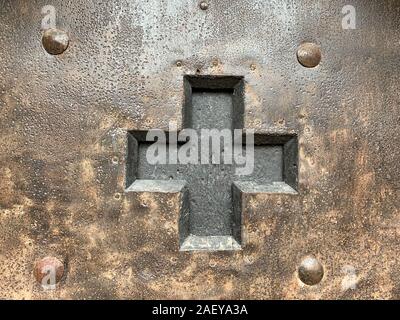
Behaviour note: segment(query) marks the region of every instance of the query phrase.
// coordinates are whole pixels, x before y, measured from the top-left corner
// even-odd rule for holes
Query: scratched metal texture
[[[209,10],[201,10],[195,0],[165,1],[82,1],[60,0],[44,1],[0,0],[0,299],[182,299],[186,298],[320,299],[400,299],[400,213],[399,209],[400,171],[400,87],[400,2],[395,0],[368,1],[282,0],[209,0]],[[183,86],[182,79],[185,74],[245,76],[245,127],[261,132],[295,132],[299,138],[299,195],[274,195],[251,193],[243,195],[244,248],[240,252],[178,252],[178,215],[183,196],[179,193],[124,193],[126,130],[166,129],[170,120],[182,123]],[[50,56],[41,45],[41,7],[51,3],[57,10],[57,26],[70,34],[70,47],[60,56]],[[33,278],[33,263],[44,256],[56,256],[67,265],[64,277],[56,290],[44,291]],[[297,269],[303,257],[313,254],[323,265],[326,274],[316,286],[305,286],[298,278]],[[305,40],[321,45],[322,61],[315,69],[304,68],[296,60],[296,48]],[[341,30],[342,6],[352,4],[357,12],[357,30]]]

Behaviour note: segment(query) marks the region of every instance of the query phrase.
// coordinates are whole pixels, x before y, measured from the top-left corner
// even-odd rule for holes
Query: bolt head
[[[46,257],[40,260],[41,261],[36,262],[34,270],[34,275],[38,283],[42,284],[42,282],[45,276],[49,275],[49,274],[53,269],[55,273],[55,279],[56,283],[60,282],[64,274],[64,265],[58,258],[52,257]]]
[[[304,43],[299,46],[297,53],[297,56],[299,63],[305,67],[310,68],[316,67],[320,62],[321,60],[321,51],[319,46],[313,43]]]
[[[44,32],[42,39],[42,44],[44,48],[49,54],[56,55],[62,54],[68,47],[69,43],[69,39],[68,35],[65,31],[57,29],[49,29]]]
[[[318,284],[322,279],[324,274],[324,270],[322,265],[321,264],[316,258],[312,256],[308,256],[303,259],[298,269],[298,275],[301,281],[307,285],[311,285],[310,286]]]
[[[209,4],[205,1],[201,1],[199,5],[202,10],[207,10],[209,8]]]

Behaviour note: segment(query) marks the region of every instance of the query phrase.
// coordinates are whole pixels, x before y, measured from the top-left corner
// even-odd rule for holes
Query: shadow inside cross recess
[[[166,192],[183,191],[184,199],[179,218],[179,236],[180,250],[186,251],[191,250],[237,250],[242,248],[242,194],[250,192],[285,193],[296,194],[298,179],[298,145],[296,135],[254,134],[254,169],[251,174],[239,176],[236,172],[237,166],[233,160],[233,164],[212,164],[211,159],[209,164],[165,164],[149,164],[146,157],[146,152],[155,141],[146,141],[147,131],[130,131],[128,135],[127,168],[127,192]],[[185,100],[183,110],[184,128],[191,128],[200,133],[200,129],[243,129],[244,117],[244,78],[235,76],[184,76]],[[243,152],[246,152],[246,140],[243,136]],[[182,140],[177,146],[178,150],[187,142]],[[221,159],[223,159],[223,143],[221,142]],[[167,153],[172,145],[167,143]]]

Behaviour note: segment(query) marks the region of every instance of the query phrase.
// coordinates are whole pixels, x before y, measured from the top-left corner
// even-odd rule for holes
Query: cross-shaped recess
[[[251,174],[239,176],[235,169],[244,165],[223,163],[223,142],[220,149],[221,164],[192,164],[149,164],[146,158],[146,151],[155,141],[146,141],[146,131],[130,131],[128,138],[127,175],[127,192],[167,192],[179,190],[185,194],[179,220],[179,236],[180,250],[236,250],[242,247],[242,193],[256,193],[260,192],[277,193],[296,193],[298,169],[298,144],[296,135],[254,134],[254,169]],[[185,99],[183,113],[184,127],[195,129],[200,138],[200,129],[243,129],[244,113],[244,77],[224,76],[184,76]],[[185,145],[186,140],[176,145],[168,144],[167,152]],[[243,151],[246,152],[246,139],[243,137]],[[201,142],[199,142],[199,160],[202,155]]]

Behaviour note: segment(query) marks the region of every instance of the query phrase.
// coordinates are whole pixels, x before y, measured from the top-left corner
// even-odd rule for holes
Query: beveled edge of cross
[[[174,194],[179,193],[181,197],[181,202],[178,222],[179,244],[179,251],[231,251],[240,250],[244,248],[242,229],[243,211],[243,196],[247,194],[265,194],[298,195],[298,145],[297,134],[290,132],[268,132],[256,133],[255,144],[257,144],[257,137],[268,137],[275,141],[279,141],[284,147],[283,159],[284,163],[284,181],[274,182],[270,184],[259,184],[252,181],[236,181],[232,183],[232,199],[233,217],[232,236],[197,236],[190,233],[190,222],[189,191],[184,180],[159,180],[137,179],[134,172],[137,167],[138,158],[134,155],[138,153],[139,141],[130,133],[139,131],[142,138],[147,131],[131,130],[128,133],[128,146],[126,156],[125,193],[167,193]],[[191,92],[191,86],[201,87],[204,83],[213,88],[238,90],[245,101],[244,84],[244,77],[240,76],[215,75],[209,76],[185,75],[184,80],[184,86],[185,96],[183,108],[184,111],[188,96]],[[287,168],[285,155],[289,149],[290,162],[295,165]],[[245,130],[242,119],[238,124]],[[183,119],[182,128],[187,124]],[[131,153],[130,150],[137,150]]]

